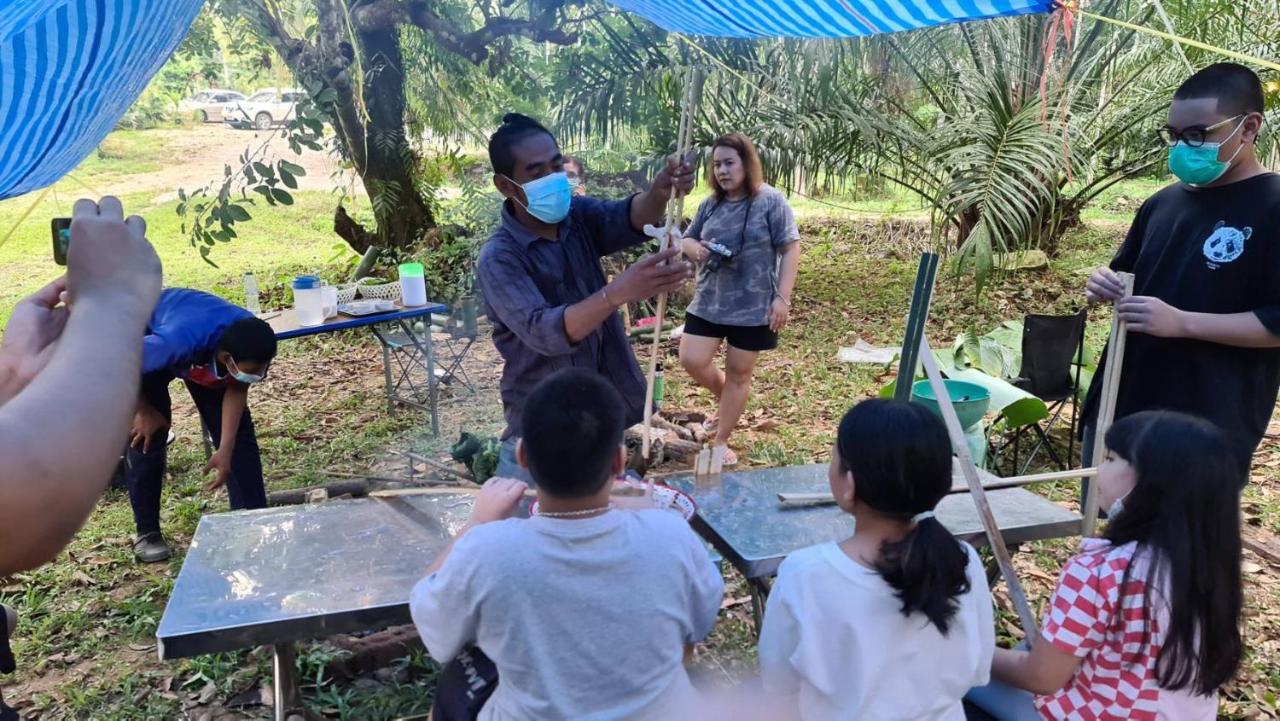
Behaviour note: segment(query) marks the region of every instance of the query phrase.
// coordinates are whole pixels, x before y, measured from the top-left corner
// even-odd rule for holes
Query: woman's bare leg
[[[715,445],[727,445],[729,439],[746,407],[752,378],[759,352],[742,350],[729,345],[726,356],[723,391],[720,397],[719,418],[719,426],[716,433]]]
[[[679,355],[682,367],[698,384],[711,392],[719,400],[724,390],[725,376],[715,365],[715,358],[721,344],[721,339],[690,335],[681,336]]]

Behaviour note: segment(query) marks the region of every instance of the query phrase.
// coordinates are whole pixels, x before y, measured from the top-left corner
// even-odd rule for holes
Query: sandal
[[[727,446],[724,446],[725,449],[722,464],[722,468],[728,468],[736,466],[738,464],[739,460],[735,452]]]

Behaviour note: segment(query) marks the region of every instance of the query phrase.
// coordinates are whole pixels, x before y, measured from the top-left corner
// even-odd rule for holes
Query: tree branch
[[[353,20],[363,29],[387,28],[397,24],[412,24],[423,30],[444,47],[477,65],[489,57],[490,47],[497,40],[507,37],[524,37],[537,42],[548,42],[560,45],[569,45],[577,42],[578,34],[566,32],[556,27],[548,27],[523,19],[499,16],[489,17],[479,29],[470,32],[464,31],[435,11],[430,3],[423,0],[413,0],[407,3],[396,0],[376,0],[353,9]]]

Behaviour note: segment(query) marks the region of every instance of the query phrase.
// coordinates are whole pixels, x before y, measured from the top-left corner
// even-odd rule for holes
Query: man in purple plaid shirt
[[[564,169],[564,158],[553,135],[536,121],[520,114],[507,114],[488,144],[495,185],[505,198],[500,225],[481,251],[477,272],[494,330],[493,340],[505,363],[500,388],[507,425],[497,475],[531,481],[516,459],[523,403],[539,380],[564,367],[585,367],[599,372],[618,389],[626,402],[628,425],[642,421],[646,385],[617,312],[619,307],[679,288],[692,277],[692,266],[681,258],[678,247],[644,257],[607,284],[599,258],[645,242],[644,224],[662,224],[665,208],[673,192],[688,194],[694,183],[693,169],[672,159],[654,178],[650,190],[616,202],[575,196]]]

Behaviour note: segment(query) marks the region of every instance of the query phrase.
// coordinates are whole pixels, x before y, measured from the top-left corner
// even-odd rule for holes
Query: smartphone
[[[55,263],[64,267],[67,263],[67,256],[70,240],[70,232],[71,218],[53,218],[51,222],[53,252]]]

